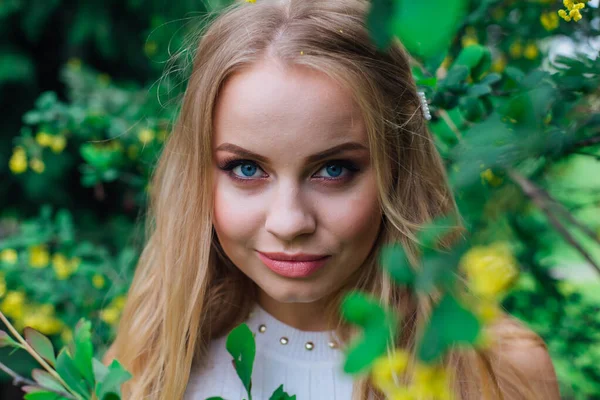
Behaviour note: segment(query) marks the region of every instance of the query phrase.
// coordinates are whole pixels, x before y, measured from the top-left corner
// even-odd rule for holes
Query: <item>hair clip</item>
[[[424,92],[418,92],[419,97],[421,102],[423,115],[426,120],[431,120],[431,115],[430,111],[425,94]]]

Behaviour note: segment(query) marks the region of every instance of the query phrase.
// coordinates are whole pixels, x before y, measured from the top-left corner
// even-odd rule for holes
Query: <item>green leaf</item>
[[[453,216],[447,215],[448,216],[438,217],[428,223],[423,225],[421,229],[417,234],[418,243],[422,246],[428,248],[434,248],[441,237],[448,233],[457,226]]]
[[[446,294],[434,309],[430,320],[418,348],[418,358],[426,363],[433,362],[443,355],[446,350],[457,343],[470,344],[475,343],[480,331],[480,323],[473,313],[464,308],[452,295]]]
[[[65,347],[59,353],[56,363],[56,371],[70,388],[77,393],[81,395],[86,399],[89,399],[90,389],[87,385],[85,380],[78,370]]]
[[[341,315],[348,321],[363,328],[363,334],[361,338],[352,343],[346,353],[346,358],[344,366],[344,372],[351,374],[355,374],[360,373],[369,367],[375,359],[385,352],[393,337],[395,336],[398,324],[396,316],[390,312],[386,312],[376,299],[369,297],[361,292],[353,291],[345,296],[341,306]]]
[[[131,378],[133,376],[126,370],[122,366],[115,358],[108,368],[108,372],[101,382],[97,382],[95,392],[98,400],[104,400],[119,399],[121,396],[121,385]]]
[[[61,400],[65,398],[56,393],[47,391],[40,391],[38,392],[34,392],[28,393],[22,397],[25,400]]]
[[[427,59],[444,50],[448,47],[457,30],[466,11],[466,0],[430,0],[417,2],[403,1],[397,1],[393,22],[393,31],[411,54]]]
[[[95,381],[96,382],[100,382],[104,381],[105,378],[109,371],[108,367],[107,367],[101,362],[95,358],[93,358],[92,362]]]
[[[500,74],[496,73],[490,73],[484,76],[480,81],[481,84],[490,85],[490,86],[500,81],[502,77]]]
[[[38,384],[46,389],[57,391],[66,392],[66,388],[54,377],[44,370],[38,369],[34,369],[32,372],[32,377]]]
[[[10,50],[4,49],[0,49],[0,54],[2,54],[2,63],[0,63],[0,85],[7,82],[13,82],[20,81],[30,83],[34,81],[35,77],[35,66],[30,57],[24,54],[13,52]]]
[[[392,20],[394,13],[394,6],[398,3],[393,0],[373,0],[366,19],[366,24],[371,38],[379,50],[388,48],[391,43],[393,35],[392,30]]]
[[[30,327],[24,327],[24,333],[25,339],[30,346],[45,360],[51,365],[54,366],[56,363],[55,353],[54,348],[51,341],[45,336],[41,333],[34,329]]]
[[[236,371],[244,386],[245,387],[249,397],[251,400],[251,379],[256,350],[254,335],[246,323],[244,323],[239,325],[230,332],[226,341],[226,348],[227,350],[233,358]]]
[[[482,76],[491,67],[492,59],[490,50],[484,46],[475,44],[464,48],[459,54],[453,65],[459,66],[460,65],[467,67],[473,80],[478,81]]]
[[[225,400],[224,398],[217,396],[215,397],[211,397],[204,400]]]
[[[22,346],[11,337],[4,331],[0,330],[0,348],[9,346],[12,347],[17,348],[21,348]]]
[[[73,343],[74,347],[73,358],[74,363],[77,369],[86,380],[91,388],[94,384],[94,374],[92,362],[93,356],[93,346],[91,340],[91,322],[82,318],[76,325],[73,337]]]
[[[457,65],[459,66],[454,66],[450,68],[445,78],[441,83],[440,86],[444,88],[453,88],[458,86],[464,82],[469,75],[469,68],[463,65]]]
[[[296,395],[291,396],[284,391],[283,388],[283,384],[281,384],[273,393],[269,399],[270,400],[296,400]]]
[[[381,254],[380,261],[384,268],[384,269],[388,271],[392,277],[398,284],[410,285],[414,284],[415,274],[409,263],[404,250],[401,245],[393,245],[384,247]]]
[[[491,93],[492,89],[489,85],[485,84],[473,84],[468,90],[467,94],[470,96],[479,97],[487,95]]]

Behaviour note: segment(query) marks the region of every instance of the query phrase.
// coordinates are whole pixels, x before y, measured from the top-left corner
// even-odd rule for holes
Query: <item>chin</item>
[[[319,300],[326,296],[326,293],[314,289],[314,282],[308,283],[310,282],[287,282],[289,283],[272,285],[261,287],[265,294],[272,298],[274,300],[281,303],[311,303]]]

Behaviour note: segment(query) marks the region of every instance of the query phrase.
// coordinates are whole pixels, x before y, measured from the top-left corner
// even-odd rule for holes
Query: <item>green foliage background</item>
[[[140,223],[147,197],[148,179],[177,111],[177,100],[185,85],[186,53],[181,54],[179,65],[166,63],[201,22],[200,16],[223,5],[219,2],[114,1],[6,0],[0,3],[0,247],[5,288],[0,285],[0,307],[11,308],[15,323],[34,324],[60,344],[82,316],[92,321],[94,346],[100,353],[111,340],[141,246]],[[599,141],[584,147],[581,142],[600,135],[600,59],[581,54],[552,65],[547,56],[552,38],[567,37],[574,43],[583,43],[599,34],[599,8],[587,6],[580,22],[567,22],[554,17],[564,5],[559,1],[472,0],[447,51],[429,54],[423,46],[416,53],[415,78],[430,101],[436,145],[447,162],[459,204],[477,243],[509,240],[515,248],[523,272],[516,288],[503,305],[541,335],[547,343],[559,377],[563,399],[600,398],[600,276],[561,234],[507,171],[512,167],[563,205],[597,237],[586,235],[563,219],[567,231],[599,263],[600,212]],[[387,1],[376,0],[372,16],[373,38],[383,46],[408,12]],[[426,6],[411,4],[412,32],[434,25],[449,3],[433,1]],[[0,361],[24,373],[31,367],[24,354],[0,352]],[[27,170],[16,173],[24,153]],[[413,48],[419,49],[418,34]]]

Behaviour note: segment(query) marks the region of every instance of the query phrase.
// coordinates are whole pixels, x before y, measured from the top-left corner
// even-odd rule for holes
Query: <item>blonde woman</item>
[[[374,294],[404,317],[399,345],[412,351],[416,333],[426,320],[432,299],[417,299],[404,289],[393,285],[376,263],[382,244],[400,242],[418,265],[414,233],[424,223],[439,215],[458,214],[439,155],[429,132],[404,48],[398,42],[387,52],[376,51],[363,25],[368,2],[356,0],[300,0],[260,1],[235,4],[224,11],[204,32],[195,50],[195,59],[179,117],[166,144],[153,178],[147,241],[132,284],[116,338],[104,361],[118,358],[135,377],[124,386],[125,399],[198,400],[213,396],[236,400],[246,396],[225,349],[225,337],[232,328],[245,321],[256,334],[257,349],[252,386],[253,399],[267,399],[280,384],[300,400],[384,398],[366,377],[354,380],[341,372],[342,350],[356,333],[337,313],[341,297],[352,288]],[[459,399],[559,399],[553,367],[542,339],[507,316],[494,329],[497,345],[485,351],[455,351],[444,361],[457,375],[452,388]]]

